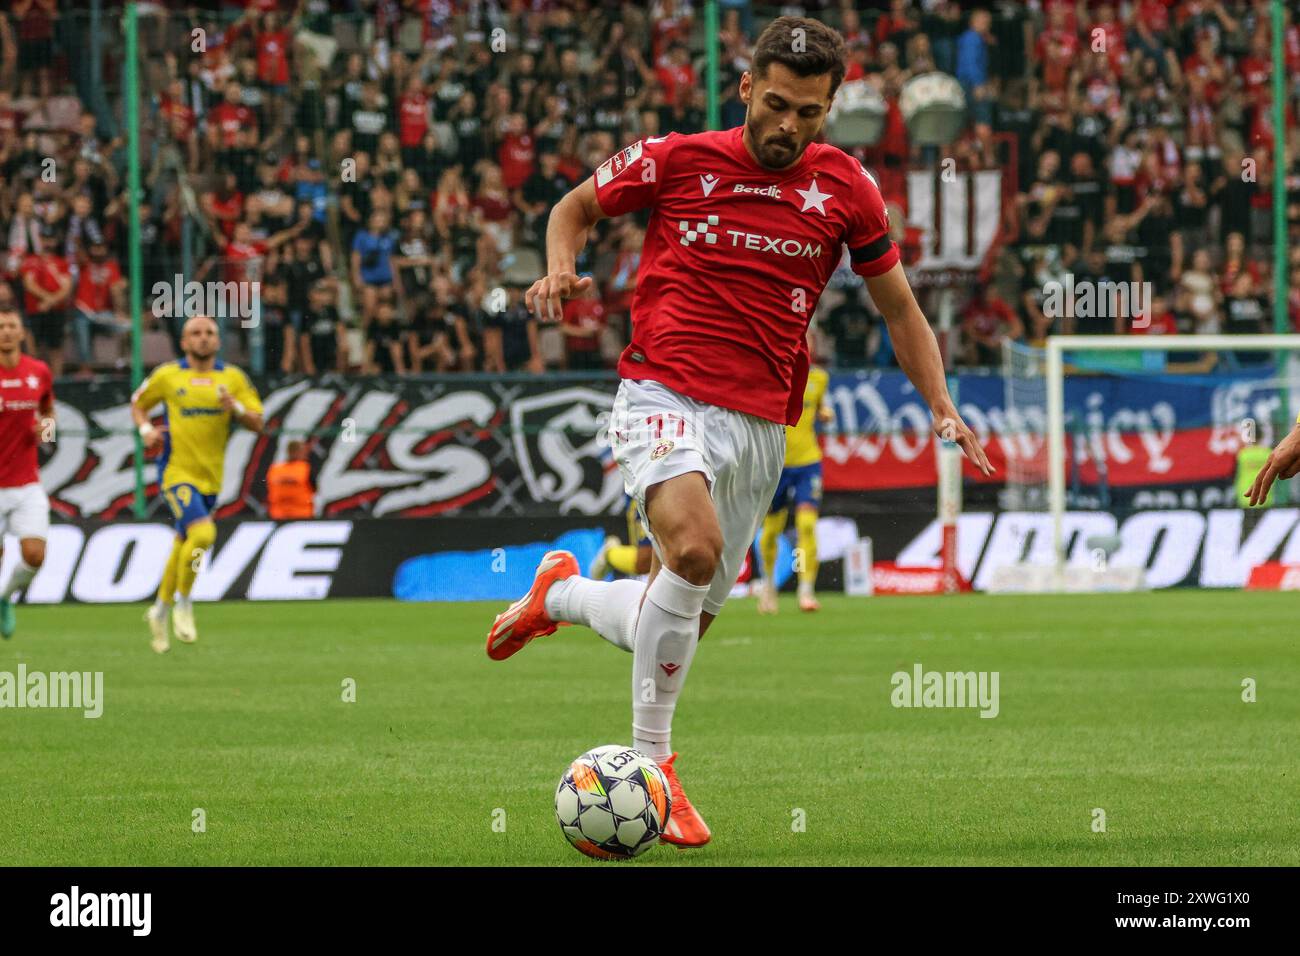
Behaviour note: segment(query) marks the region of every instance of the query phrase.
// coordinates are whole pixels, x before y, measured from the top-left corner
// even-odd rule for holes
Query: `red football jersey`
[[[649,138],[629,146],[599,167],[594,176],[599,205],[607,215],[616,216],[647,207],[652,209],[643,245],[632,309],[633,335],[618,364],[621,378],[653,380],[694,399],[793,426],[800,418],[808,367],[805,333],[819,298],[848,245],[853,270],[866,278],[886,273],[900,258],[888,232],[888,217],[876,184],[859,162],[831,145],[811,144],[796,164],[778,172],[761,167],[748,153],[739,127],[730,130]]]
[[[39,482],[36,432],[34,427],[39,409],[53,404],[52,375],[44,362],[21,353],[15,368],[0,367],[0,487],[11,488]]]

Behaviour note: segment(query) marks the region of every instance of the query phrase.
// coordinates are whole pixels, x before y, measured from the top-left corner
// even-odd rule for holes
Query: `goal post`
[[[1054,590],[1062,590],[1067,556],[1064,528],[1066,510],[1065,355],[1072,352],[1123,352],[1146,351],[1181,352],[1274,352],[1279,355],[1300,352],[1300,334],[1225,335],[1054,335],[1046,340],[1044,369],[1045,385],[1047,463],[1047,502],[1051,520]],[[1292,408],[1289,394],[1287,409]],[[1278,368],[1279,378],[1284,371]]]

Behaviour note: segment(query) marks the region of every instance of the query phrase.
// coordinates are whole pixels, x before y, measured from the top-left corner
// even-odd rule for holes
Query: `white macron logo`
[[[716,244],[718,240],[717,235],[709,231],[711,226],[718,226],[719,220],[718,215],[711,215],[707,217],[707,222],[696,222],[693,228],[686,220],[679,221],[679,230],[682,234],[679,242],[686,247],[703,235],[706,244]]]
[[[56,927],[130,927],[134,936],[149,936],[151,929],[151,893],[81,893],[78,886],[73,885],[69,893],[56,893],[51,898],[50,925]]]
[[[712,174],[701,174],[699,178],[704,197],[708,197],[719,182],[719,178]]]

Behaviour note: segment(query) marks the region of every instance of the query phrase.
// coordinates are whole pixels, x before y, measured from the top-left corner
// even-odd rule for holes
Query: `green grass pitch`
[[[1105,596],[827,599],[820,615],[799,614],[787,595],[778,618],[758,618],[752,601],[733,601],[704,639],[673,727],[682,780],[715,833],[711,845],[691,852],[659,845],[633,864],[1103,865],[1299,864],[1300,676],[1296,599],[1288,594],[1184,592]],[[629,742],[630,657],[583,628],[563,629],[502,664],[485,658],[482,639],[496,605],[334,601],[290,604],[233,603],[199,607],[200,643],[152,654],[140,606],[19,608],[19,635],[0,645],[0,671],[103,671],[105,704],[98,721],[69,710],[0,710],[0,853],[5,863],[74,865],[597,864],[569,848],[553,818],[552,792],[569,759],[597,744]],[[1000,715],[982,720],[974,710],[895,709],[890,676],[919,662],[928,670],[999,671]],[[1257,702],[1242,701],[1242,679],[1256,680]],[[346,678],[356,680],[356,702],[341,699]],[[1094,808],[1104,809],[1106,832],[1093,832]],[[205,812],[206,832],[193,832],[194,809]]]

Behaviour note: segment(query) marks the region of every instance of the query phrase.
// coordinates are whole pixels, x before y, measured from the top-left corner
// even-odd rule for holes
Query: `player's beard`
[[[803,151],[794,137],[785,137],[778,133],[764,136],[760,125],[753,119],[752,109],[747,113],[746,126],[757,161],[764,167],[775,170],[785,169],[797,162]]]

